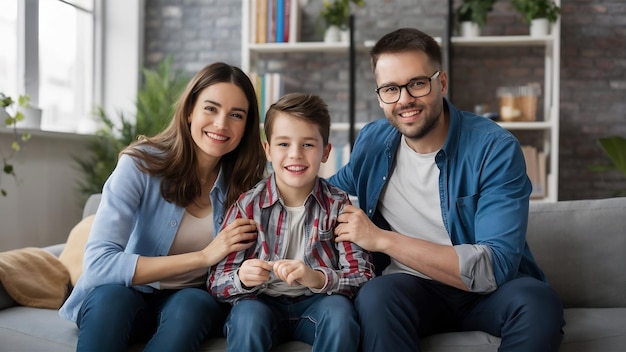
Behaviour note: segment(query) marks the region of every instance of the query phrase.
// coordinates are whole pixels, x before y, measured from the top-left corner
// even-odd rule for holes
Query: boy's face
[[[271,162],[275,175],[278,188],[283,199],[296,199],[303,202],[312,189],[321,164],[327,161],[331,148],[330,144],[324,147],[321,133],[316,125],[285,113],[278,113],[273,124],[273,128],[270,141],[264,143],[267,160]],[[291,206],[303,205],[302,204],[287,204]]]

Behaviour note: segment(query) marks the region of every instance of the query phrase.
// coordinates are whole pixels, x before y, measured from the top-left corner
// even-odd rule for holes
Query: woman
[[[256,227],[253,221],[245,219],[236,220],[221,230],[224,212],[240,194],[248,190],[262,178],[265,170],[265,161],[260,138],[258,106],[254,89],[248,77],[238,68],[222,63],[215,63],[204,68],[189,82],[178,103],[173,120],[165,130],[152,138],[142,137],[122,151],[116,167],[104,186],[101,200],[86,247],[83,273],[70,296],[60,310],[62,316],[76,322],[79,329],[77,351],[113,351],[126,350],[129,343],[147,341],[146,350],[196,351],[206,337],[221,334],[228,307],[216,301],[206,290],[207,270],[228,254],[248,248],[256,237]]]

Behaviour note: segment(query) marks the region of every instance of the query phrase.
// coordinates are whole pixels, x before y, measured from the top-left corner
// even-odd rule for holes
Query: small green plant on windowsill
[[[618,170],[626,177],[626,138],[618,136],[611,136],[598,139],[598,142],[605,153],[610,159],[611,163],[603,165],[591,165],[587,168],[592,171],[601,172],[613,171]],[[626,196],[626,189],[622,190],[618,190],[613,196]]]
[[[2,159],[2,172],[0,172],[0,194],[7,197],[7,191],[2,185],[2,180],[3,176],[9,176],[13,178],[17,181],[17,177],[13,161],[16,153],[20,151],[22,144],[30,139],[30,133],[19,133],[17,126],[17,122],[24,120],[24,115],[19,109],[29,107],[29,95],[22,95],[18,96],[17,101],[1,92],[0,93],[0,118],[4,121],[4,125],[8,128],[12,130],[13,138],[9,150],[5,151],[0,144],[0,156]]]
[[[560,9],[553,0],[512,0],[512,4],[515,10],[519,12],[523,19],[528,23],[535,19],[546,18],[551,24],[557,21],[560,11]]]
[[[364,0],[324,0],[322,9],[321,16],[326,26],[334,25],[342,29],[348,28],[349,15],[350,15],[349,7],[349,3],[351,2],[360,7],[364,6]]]
[[[163,60],[156,69],[141,68],[143,80],[136,97],[136,116],[127,117],[122,113],[118,113],[118,123],[106,113],[102,107],[96,107],[94,117],[101,127],[89,142],[87,149],[88,155],[73,156],[77,168],[82,175],[77,187],[79,204],[83,204],[91,194],[102,192],[103,185],[117,164],[118,155],[121,150],[137,139],[139,135],[153,136],[165,128],[170,122],[174,113],[175,104],[190,78],[184,72],[173,69],[173,58],[170,56]]]
[[[489,13],[493,10],[493,6],[496,0],[464,0],[461,6],[457,10],[457,18],[459,23],[467,21],[476,23],[480,27],[484,27],[487,22],[487,17]]]

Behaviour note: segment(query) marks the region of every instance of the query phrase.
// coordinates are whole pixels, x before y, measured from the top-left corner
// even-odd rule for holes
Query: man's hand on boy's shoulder
[[[347,205],[344,209],[343,213],[339,215],[337,219],[339,223],[335,228],[336,242],[348,241],[356,244],[365,250],[372,251],[382,251],[381,248],[384,237],[380,228],[374,224],[364,211],[359,208],[352,205]]]

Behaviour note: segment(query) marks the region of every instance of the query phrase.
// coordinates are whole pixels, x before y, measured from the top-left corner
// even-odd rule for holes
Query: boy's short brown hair
[[[270,106],[266,114],[264,125],[264,129],[267,140],[271,140],[273,125],[275,119],[278,114],[282,112],[314,124],[317,126],[322,137],[324,146],[328,145],[330,130],[330,116],[328,111],[328,107],[321,97],[313,94],[301,93],[290,93],[281,97],[280,99]]]

